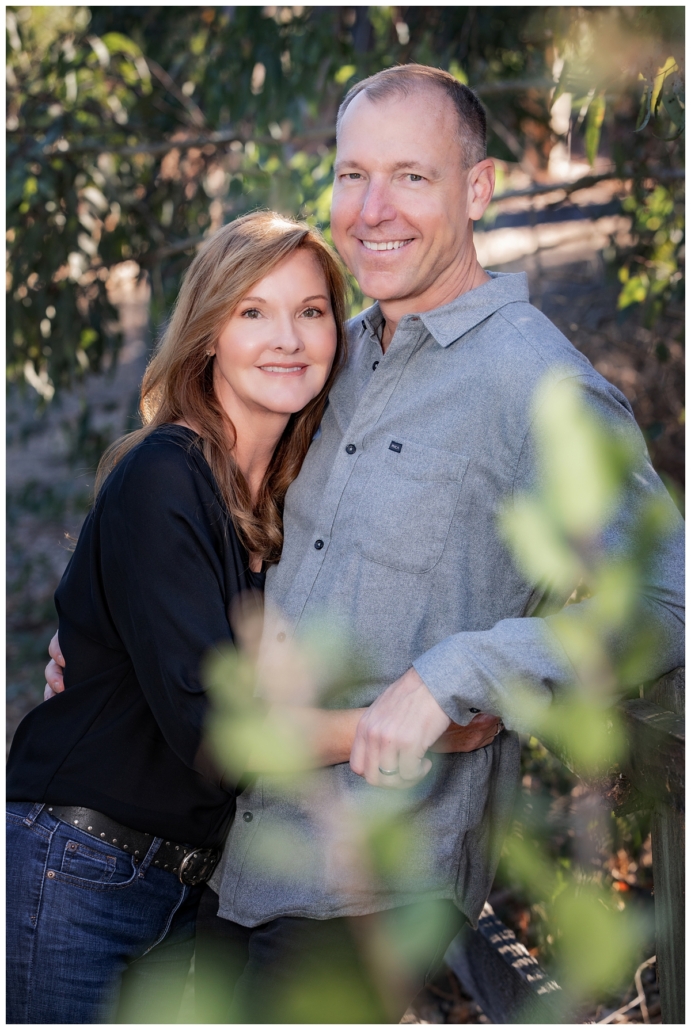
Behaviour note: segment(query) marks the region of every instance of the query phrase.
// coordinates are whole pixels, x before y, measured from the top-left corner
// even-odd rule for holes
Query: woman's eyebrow
[[[329,302],[330,298],[324,294],[318,294],[314,295],[311,295],[303,299],[300,303],[304,304],[310,301],[321,300]],[[264,297],[250,295],[243,298],[240,304],[243,304],[248,302],[261,303],[268,303]]]

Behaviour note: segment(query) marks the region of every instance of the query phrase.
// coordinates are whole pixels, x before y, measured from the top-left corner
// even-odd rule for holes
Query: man
[[[457,929],[456,910],[475,923],[490,890],[497,854],[497,839],[510,808],[519,765],[518,737],[501,731],[491,745],[437,762],[433,771],[425,752],[452,721],[467,726],[478,712],[506,718],[506,693],[518,678],[543,702],[574,682],[573,667],[548,613],[561,609],[570,593],[525,581],[498,535],[497,514],[505,499],[540,480],[531,424],[533,394],[545,374],[578,381],[598,417],[613,429],[634,424],[629,405],[529,302],[525,275],[488,275],[476,261],[471,224],[482,216],[493,194],[493,163],[485,158],[485,113],[473,94],[446,73],[412,64],[382,72],[352,88],[340,110],[331,225],[335,245],[365,293],[378,301],[349,324],[350,362],[331,394],[322,429],[286,499],[284,556],[267,578],[267,602],[279,614],[266,620],[265,639],[279,646],[323,614],[346,633],[369,663],[369,679],[352,694],[350,704],[370,706],[360,723],[349,763],[310,773],[310,787],[293,791],[264,776],[243,793],[220,867],[210,884],[219,895],[201,917],[200,966],[215,940],[236,968],[232,975],[249,1021],[396,1021]],[[347,874],[354,836],[347,812],[366,812],[373,798],[390,797],[406,832],[404,857],[386,875],[361,882]],[[658,628],[658,673],[682,663],[683,587],[678,533],[666,542],[645,588],[651,619]],[[415,914],[423,905],[437,906],[438,928],[405,976],[387,968],[373,945],[383,927],[399,927],[402,941],[414,936]],[[265,857],[287,827],[299,838],[304,859],[268,875]],[[629,484],[632,505],[664,489],[643,457],[636,481]],[[296,1000],[299,968],[310,988]],[[318,984],[334,985],[320,1003]],[[339,974],[350,990],[338,992]]]

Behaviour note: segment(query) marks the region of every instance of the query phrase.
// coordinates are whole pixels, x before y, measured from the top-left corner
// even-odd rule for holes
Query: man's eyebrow
[[[334,168],[336,171],[340,170],[344,168],[355,168],[360,167],[358,163],[354,160],[340,159],[335,162]]]
[[[429,176],[435,177],[439,175],[438,170],[433,166],[414,160],[404,160],[396,162],[393,166],[394,172],[404,168],[409,169],[416,170]]]
[[[398,171],[404,168],[420,173],[433,178],[439,177],[440,173],[436,167],[423,163],[414,159],[397,161],[391,168],[392,171]],[[363,165],[353,160],[337,160],[334,169],[337,173],[346,169],[360,169]]]

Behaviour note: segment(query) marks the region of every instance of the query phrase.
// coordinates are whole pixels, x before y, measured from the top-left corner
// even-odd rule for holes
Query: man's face
[[[331,230],[336,247],[366,295],[381,301],[404,301],[411,311],[427,310],[437,303],[438,286],[450,281],[472,245],[471,215],[472,197],[468,172],[463,170],[456,112],[450,100],[440,91],[432,88],[401,98],[371,102],[364,93],[359,94],[345,111],[339,131],[332,207]]]

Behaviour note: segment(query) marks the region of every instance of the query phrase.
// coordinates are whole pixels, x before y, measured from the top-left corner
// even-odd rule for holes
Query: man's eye
[[[361,173],[350,172],[352,173],[344,173],[342,177],[343,178],[351,180],[357,180],[362,178]]]
[[[415,182],[422,181],[423,179],[424,178],[420,175],[415,173],[409,173],[409,177],[410,181]]]

